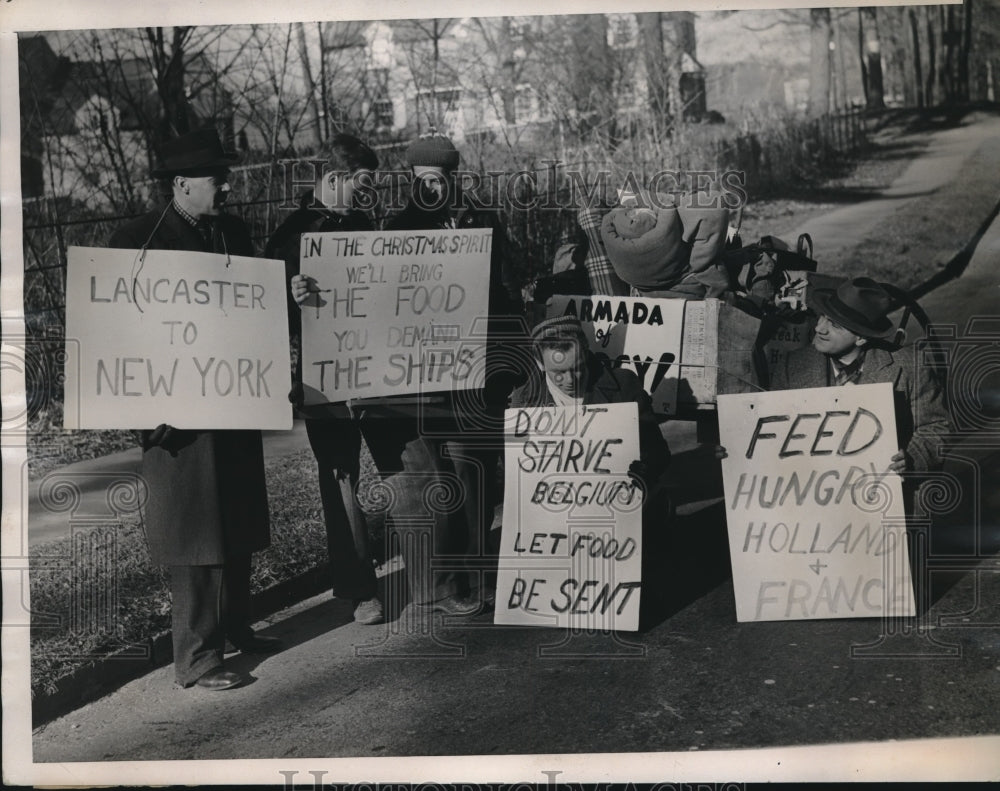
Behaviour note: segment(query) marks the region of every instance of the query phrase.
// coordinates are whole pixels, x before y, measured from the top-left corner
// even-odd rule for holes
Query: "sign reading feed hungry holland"
[[[149,429],[165,423],[182,429],[291,429],[292,415],[288,400],[290,370],[284,264],[280,261],[197,252],[69,247],[67,261],[65,400],[65,428],[100,429]]]
[[[757,621],[914,615],[915,610],[906,543],[905,519],[900,476],[886,472],[897,446],[892,385],[888,383],[720,396],[718,400],[721,443],[727,448],[723,474],[737,616],[738,621]]]
[[[641,533],[643,490],[626,472],[639,455],[637,404],[636,403],[507,409],[505,417],[505,487],[502,531],[494,623],[605,630],[637,630],[641,580]]]
[[[679,366],[682,348],[685,300],[623,297],[554,295],[548,304],[547,317],[571,315],[580,320],[594,353],[607,358],[613,366],[626,368],[635,372],[651,399],[654,412],[673,415],[676,411]]]
[[[303,344],[303,381],[306,405],[342,401],[347,399],[406,394],[414,395],[483,387],[492,231],[488,229],[303,234],[301,244],[301,273],[311,278],[313,292],[302,306]]]

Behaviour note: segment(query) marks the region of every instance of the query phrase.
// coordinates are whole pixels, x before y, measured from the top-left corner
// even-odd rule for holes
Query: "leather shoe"
[[[226,645],[226,653],[231,653],[237,651],[244,653],[272,653],[280,650],[283,646],[283,642],[278,638],[254,634],[250,637],[242,640],[235,641],[227,640]]]
[[[219,691],[236,687],[245,683],[246,679],[242,676],[234,672],[228,671],[221,668],[217,668],[207,672],[196,680],[195,686],[212,691]]]
[[[384,623],[384,611],[383,606],[377,596],[369,599],[356,601],[354,613],[354,620],[360,624],[367,625],[374,625]]]
[[[475,615],[480,611],[482,606],[480,601],[471,597],[455,596],[450,596],[433,602],[423,603],[417,606],[428,612],[439,612],[449,616],[462,617]]]

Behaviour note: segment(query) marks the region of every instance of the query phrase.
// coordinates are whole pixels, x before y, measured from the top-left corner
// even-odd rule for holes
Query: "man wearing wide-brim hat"
[[[255,430],[185,430],[162,424],[142,433],[143,472],[149,491],[143,522],[151,557],[154,563],[170,567],[173,645],[176,681],[180,686],[219,690],[240,686],[246,678],[222,667],[227,640],[238,650],[255,652],[276,650],[279,641],[254,634],[249,625],[249,586],[251,553],[269,546],[269,523],[261,434]],[[163,145],[161,165],[152,174],[168,183],[172,201],[128,222],[114,233],[108,246],[117,248],[191,251],[253,257],[254,251],[247,226],[239,218],[220,212],[229,193],[228,168],[238,157],[225,151],[215,130],[202,130],[180,136]],[[221,259],[219,275],[223,275],[226,259]]]
[[[889,470],[897,473],[930,471],[940,468],[942,461],[941,438],[951,430],[939,382],[927,368],[917,366],[913,347],[895,348],[893,343],[897,330],[889,315],[893,308],[893,300],[884,288],[869,277],[859,277],[842,282],[836,289],[815,289],[810,306],[819,316],[812,345],[792,352],[774,372],[771,389],[777,390],[858,384],[889,383],[893,386],[899,451],[891,458]]]

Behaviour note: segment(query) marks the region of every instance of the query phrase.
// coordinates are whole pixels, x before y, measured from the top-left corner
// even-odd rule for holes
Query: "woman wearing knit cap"
[[[484,390],[428,396],[428,403],[414,404],[414,398],[390,397],[363,401],[361,427],[381,476],[400,485],[392,517],[397,534],[426,523],[428,506],[422,494],[437,486],[461,490],[461,507],[449,514],[440,508],[432,514],[431,559],[419,555],[420,535],[402,541],[411,604],[453,616],[473,615],[492,599],[495,582],[495,547],[487,548],[497,496],[497,472],[502,443],[502,414],[516,379],[510,374],[511,364],[499,365],[500,354],[526,337],[517,287],[503,277],[505,234],[495,213],[467,206],[455,180],[460,155],[450,139],[433,131],[414,140],[406,150],[406,160],[412,171],[411,195],[405,208],[385,225],[388,231],[492,228],[493,234],[489,279],[488,330]],[[431,570],[445,556],[466,558],[467,569]]]
[[[289,287],[289,326],[294,362],[292,399],[299,411],[305,414],[307,435],[317,463],[320,493],[326,527],[333,594],[339,598],[352,600],[355,620],[368,625],[383,623],[383,606],[377,595],[377,581],[373,566],[366,519],[355,495],[360,474],[361,433],[358,424],[345,404],[302,405],[300,336],[301,320],[299,306],[316,287],[299,272],[300,239],[304,232],[345,232],[374,230],[368,215],[359,209],[360,197],[372,189],[372,176],[379,163],[374,152],[358,138],[340,133],[332,141],[330,166],[317,172],[314,188],[303,195],[298,208],[277,229],[266,246],[266,257],[284,259]]]

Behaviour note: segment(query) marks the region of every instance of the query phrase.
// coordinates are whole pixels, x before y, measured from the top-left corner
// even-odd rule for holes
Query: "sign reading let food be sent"
[[[739,621],[779,620],[914,615],[915,608],[906,547],[905,518],[900,477],[886,471],[897,446],[892,385],[878,384],[719,396],[720,435],[728,454],[722,463],[737,615]]]
[[[492,229],[466,230],[329,233],[304,234],[301,243],[301,273],[310,278],[313,291],[302,307],[303,341],[303,384],[307,405],[369,397],[440,392],[482,387],[488,307]]]
[[[626,403],[569,407],[539,407],[506,410],[504,512],[496,598],[495,623],[606,630],[637,630],[641,583],[641,533],[643,490],[628,475],[629,465],[639,457],[637,404]]]
[[[187,251],[139,250],[70,247],[67,258],[67,307],[64,424],[66,428],[151,428],[163,423],[189,429],[291,429],[292,416],[287,397],[290,381],[284,266],[281,261]]]

